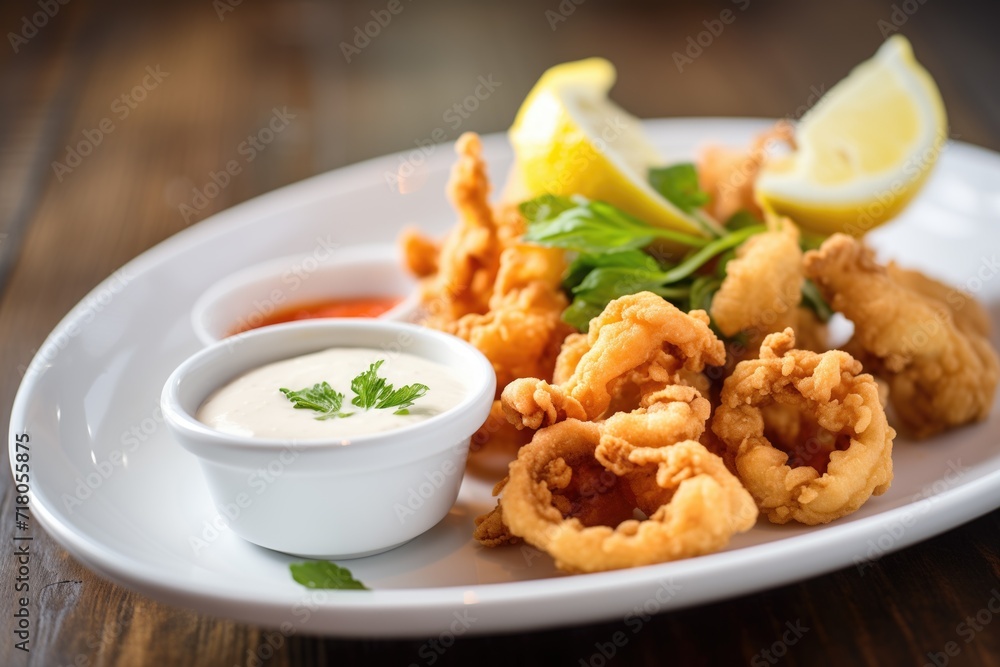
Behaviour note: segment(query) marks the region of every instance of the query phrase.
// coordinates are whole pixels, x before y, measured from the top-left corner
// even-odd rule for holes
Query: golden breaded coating
[[[708,326],[708,317],[702,310],[685,314],[661,297],[650,292],[641,292],[619,298],[609,303],[603,312],[591,322],[588,337],[590,348],[579,360],[574,372],[565,382],[555,386],[539,378],[521,378],[510,383],[501,394],[505,414],[515,425],[536,428],[567,418],[594,420],[604,414],[611,404],[613,383],[620,377],[641,367],[666,352],[666,358],[676,362],[676,369],[698,373],[707,365],[722,365],[725,360],[725,347]]]
[[[726,277],[713,299],[710,311],[713,320],[723,334],[730,337],[746,331],[758,344],[748,343],[756,348],[765,335],[792,326],[800,302],[804,279],[798,229],[787,219],[782,219],[776,228],[753,236],[739,247],[735,258],[726,264]]]
[[[563,342],[556,362],[552,377],[553,384],[561,384],[569,380],[572,376],[584,354],[590,350],[589,335],[582,333],[571,333]]]
[[[888,423],[879,399],[879,389],[871,375],[861,373],[861,364],[844,351],[834,350],[822,354],[794,349],[794,332],[790,329],[766,337],[758,359],[741,361],[724,384],[720,404],[712,421],[712,430],[727,445],[727,459],[734,463],[737,476],[754,498],[761,511],[774,523],[785,523],[792,520],[809,525],[823,524],[854,512],[872,496],[884,493],[892,482],[892,443],[895,433]],[[792,443],[791,453],[778,447],[780,434],[788,425],[768,425],[768,408],[777,405],[782,419],[789,411],[809,417],[828,437]],[[805,459],[792,466],[791,455]],[[821,462],[817,462],[817,449],[824,449]]]
[[[519,537],[550,554],[562,570],[589,572],[654,563],[712,552],[725,546],[733,534],[752,528],[758,513],[752,498],[718,456],[699,443],[712,409],[709,401],[692,385],[678,383],[699,374],[707,363],[721,363],[726,356],[722,345],[707,326],[707,316],[700,310],[687,315],[652,293],[641,293],[613,301],[591,324],[589,335],[569,336],[560,355],[558,374],[566,379],[560,386],[537,380],[512,382],[501,397],[506,415],[518,427],[539,428],[511,465],[508,478],[496,487],[504,492],[495,510],[476,519],[475,539],[487,546],[503,545]],[[595,421],[614,403],[623,403],[624,387],[632,389],[637,406],[629,410],[618,405],[604,422]],[[516,411],[529,406],[528,414]]]
[[[626,474],[630,466],[627,462],[632,451],[638,448],[653,448],[665,446],[683,440],[698,440],[705,430],[705,425],[711,414],[711,405],[694,386],[671,385],[660,390],[644,395],[638,408],[629,412],[621,411],[613,414],[601,423],[601,441],[595,455],[599,462],[614,473],[621,475]]]
[[[896,414],[908,430],[918,437],[927,437],[949,428],[985,419],[991,409],[1000,374],[1000,362],[986,335],[983,317],[967,302],[959,314],[945,302],[939,301],[940,288],[897,269],[888,270],[876,262],[873,251],[851,237],[839,233],[829,238],[818,251],[807,252],[805,264],[807,274],[816,283],[831,306],[854,323],[855,329],[850,349],[859,350],[866,368],[887,380],[890,386],[889,398]]]
[[[758,513],[751,497],[718,457],[693,440],[685,440],[661,447],[639,447],[628,450],[627,458],[615,463],[626,475],[601,476],[602,486],[591,487],[591,496],[600,495],[603,512],[610,514],[608,522],[584,521],[574,515],[573,498],[565,494],[580,469],[595,469],[594,451],[602,441],[599,424],[569,419],[538,431],[513,464],[500,503],[500,514],[483,522],[501,520],[510,533],[549,553],[561,569],[573,572],[592,572],[652,564],[714,552],[726,545],[733,534],[750,529],[754,524]],[[647,520],[631,519],[624,509],[646,504]],[[631,480],[643,480],[639,488],[646,502],[636,499]],[[586,495],[578,484],[575,495]]]
[[[475,518],[474,525],[473,538],[482,545],[488,547],[495,547],[520,542],[519,538],[512,534],[504,522],[502,508],[499,503],[491,511]],[[505,477],[493,488],[493,496],[499,495],[509,479]]]
[[[408,271],[418,278],[426,278],[438,272],[438,260],[441,249],[439,244],[423,235],[415,228],[406,228],[401,234],[399,242],[404,264]]]
[[[444,241],[437,264],[438,270],[424,285],[423,302],[428,315],[428,325],[440,328],[468,313],[482,314],[487,311],[499,267],[502,248],[498,240],[497,228],[489,202],[490,185],[478,135],[466,132],[455,144],[459,159],[453,167],[448,186],[449,197],[459,214],[459,223]],[[408,243],[408,248],[424,250],[427,244],[419,244],[411,239]],[[424,268],[426,263],[413,258],[408,263]]]
[[[497,374],[498,395],[513,379],[524,377],[551,377],[562,341],[573,329],[561,321],[561,315],[568,303],[558,286],[564,264],[560,254],[550,249],[524,245],[520,245],[503,250],[494,292],[486,314],[469,314],[442,328],[471,343],[490,360]]]
[[[985,308],[969,294],[940,282],[918,271],[900,267],[894,262],[890,262],[886,267],[887,274],[898,284],[917,292],[946,306],[950,311],[957,327],[967,333],[988,337],[992,329],[989,316]]]
[[[762,212],[754,197],[754,187],[757,177],[766,158],[768,146],[775,143],[785,143],[794,148],[794,127],[788,121],[781,121],[771,129],[758,135],[748,149],[733,149],[717,145],[706,146],[700,153],[697,164],[700,187],[711,196],[706,210],[719,221],[726,221],[739,210],[747,210],[761,218]]]
[[[455,144],[459,158],[452,171],[447,191],[461,219],[436,253],[436,243],[410,231],[404,232],[401,243],[406,264],[413,274],[424,277],[421,291],[424,325],[451,333],[471,343],[489,358],[497,374],[498,395],[510,380],[524,376],[550,378],[563,340],[573,329],[560,320],[568,302],[561,289],[561,279],[566,266],[562,251],[519,243],[525,224],[517,207],[508,203],[492,208],[488,200],[491,189],[478,135],[466,132]]]

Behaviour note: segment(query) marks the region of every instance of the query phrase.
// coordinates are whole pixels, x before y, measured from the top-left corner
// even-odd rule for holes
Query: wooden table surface
[[[370,43],[354,51],[341,46],[387,2],[268,2],[231,0],[132,3],[91,0],[3,2],[0,25],[8,43],[0,47],[0,344],[4,353],[0,401],[6,423],[20,377],[47,333],[82,296],[126,261],[215,211],[308,176],[376,155],[409,149],[439,126],[450,140],[463,130],[504,131],[525,93],[546,66],[590,55],[605,55],[617,64],[621,76],[613,96],[638,116],[793,116],[876,49],[886,31],[900,26],[942,88],[955,138],[1000,150],[1000,46],[992,5],[921,0],[816,2],[609,2],[574,0],[479,2],[402,0],[401,9]],[[994,512],[921,544],[881,558],[862,574],[854,567],[777,589],[654,617],[608,664],[1000,665],[1000,621],[967,634],[1000,587],[1000,512]],[[93,575],[35,525],[31,564],[30,654],[15,649],[14,487],[6,473],[0,477],[3,492],[0,665],[251,665],[264,634],[258,628],[159,603]],[[606,664],[599,652],[623,627],[621,620],[598,625],[459,640],[440,657],[422,641],[354,641],[302,636],[289,637],[265,664],[508,664],[535,656],[547,664]],[[296,118],[203,208],[192,207],[194,188],[200,188],[274,112],[285,109]],[[480,75],[500,84],[456,129],[443,114],[474,91]],[[682,52],[726,10],[734,17],[699,55],[678,66],[673,53]],[[93,143],[88,155],[74,157],[66,146]]]

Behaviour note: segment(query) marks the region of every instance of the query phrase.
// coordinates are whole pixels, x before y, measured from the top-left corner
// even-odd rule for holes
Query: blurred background
[[[994,34],[993,3],[904,0],[666,2],[566,0],[324,2],[237,0],[154,2],[39,0],[3,3],[0,20],[8,44],[0,47],[4,96],[0,112],[0,220],[5,234],[4,271],[19,251],[29,221],[57,230],[63,244],[114,227],[116,238],[101,246],[110,270],[154,242],[211,213],[290,182],[369,157],[406,150],[432,138],[453,139],[463,131],[505,131],[530,85],[552,64],[593,55],[608,57],[620,70],[613,98],[640,117],[709,116],[795,117],[858,62],[870,56],[887,34],[900,31],[910,38],[921,61],[937,79],[948,108],[954,137],[995,148],[1000,147],[1000,92],[995,84],[1000,48]],[[229,159],[240,160],[243,171],[195,214],[179,212]],[[269,123],[276,110],[288,110],[287,126],[256,148],[243,143]],[[482,78],[497,82],[475,108],[465,102]],[[89,155],[74,158],[72,149],[89,136],[100,140]]]
[[[764,1],[440,0],[303,1],[195,0],[132,2],[121,0],[4,0],[0,12],[0,258],[0,332],[6,375],[0,386],[4,424],[23,368],[59,319],[95,285],[137,254],[213,213],[273,189],[360,160],[456,138],[463,131],[504,132],[528,90],[546,67],[596,54],[612,60],[620,75],[611,97],[640,117],[723,116],[796,117],[889,36],[900,31],[912,41],[917,57],[936,79],[947,107],[953,138],[1000,150],[1000,42],[996,35],[996,2],[917,0]],[[93,635],[93,628],[109,627],[121,605],[143,607],[152,627],[165,627],[225,656],[240,654],[242,641],[252,641],[253,629],[175,612],[95,578],[42,535],[35,567],[40,579],[84,582],[86,596],[46,611],[50,665]],[[678,642],[685,636],[685,619],[711,620],[703,612],[671,620],[670,631]],[[81,601],[106,600],[95,609],[80,605]],[[59,633],[69,625],[77,629],[63,640]]]
[[[106,260],[82,254],[80,264],[101,263],[109,271],[162,237],[245,199],[308,176],[377,155],[411,149],[420,141],[453,139],[463,131],[505,131],[526,92],[546,67],[595,54],[612,60],[620,72],[613,98],[640,117],[709,116],[795,117],[858,62],[870,56],[886,35],[901,31],[912,40],[918,57],[936,78],[948,107],[953,137],[995,148],[1000,147],[1000,92],[995,84],[1000,48],[994,34],[994,3],[903,0],[666,2],[570,0],[468,2],[441,0],[326,2],[231,0],[156,2],[38,0],[3,3],[0,20],[8,44],[1,48],[0,173],[1,276],[9,272],[31,226],[57,233],[60,244],[115,230],[100,246]],[[240,160],[242,172],[201,208],[191,206],[205,183],[231,159]],[[276,110],[287,112],[287,124],[265,146],[244,143],[269,123]],[[482,79],[494,82],[485,99],[467,103]],[[71,261],[46,279],[78,270]],[[88,155],[73,155],[81,141]]]

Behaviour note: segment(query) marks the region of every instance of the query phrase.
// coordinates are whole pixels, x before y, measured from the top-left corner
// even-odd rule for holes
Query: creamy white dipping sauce
[[[273,363],[244,374],[212,394],[196,413],[198,420],[220,431],[241,436],[297,440],[343,438],[398,429],[420,422],[454,407],[468,395],[468,387],[459,375],[445,365],[406,353],[393,353],[371,348],[333,348]],[[351,403],[356,394],[351,389],[351,381],[377,360],[385,360],[377,374],[396,388],[415,383],[425,384],[430,389],[407,409],[409,414],[397,415],[394,408],[366,410]],[[293,404],[279,389],[302,390],[325,381],[344,396],[340,412],[353,412],[352,416],[318,420],[314,418],[320,413],[307,409],[296,409]]]

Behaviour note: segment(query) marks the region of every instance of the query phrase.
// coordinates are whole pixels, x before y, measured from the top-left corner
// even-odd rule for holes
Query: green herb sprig
[[[698,283],[697,301],[705,303],[705,281],[698,282],[699,272],[753,235],[767,229],[760,222],[731,231],[718,238],[699,237],[652,226],[604,202],[592,202],[579,197],[572,198],[545,195],[521,204],[521,210],[529,222],[525,240],[540,245],[566,250],[571,260],[562,285],[573,301],[563,314],[563,320],[582,331],[587,331],[591,319],[603,311],[608,302],[625,295],[650,290],[685,310],[694,308],[693,287]],[[677,262],[666,262],[657,245],[664,241],[688,251]]]
[[[350,403],[365,410],[396,408],[393,414],[400,415],[410,414],[408,408],[429,391],[429,387],[418,382],[395,389],[385,378],[379,377],[378,370],[386,360],[377,360],[351,381],[351,389],[356,394]],[[313,418],[319,420],[350,417],[355,412],[341,412],[344,394],[334,390],[328,382],[324,381],[309,388],[295,391],[285,388],[279,389],[293,405],[297,409],[309,409],[320,413]]]
[[[649,169],[648,174],[648,181],[656,191],[695,221],[703,231],[714,237],[724,236],[727,230],[702,209],[710,200],[709,194],[700,188],[696,167],[693,163],[680,163],[671,166]]]
[[[591,201],[579,196],[567,197],[546,194],[520,204],[520,209],[529,224],[523,240],[536,244],[565,250],[570,261],[562,286],[572,300],[562,315],[564,321],[584,332],[588,330],[590,320],[602,312],[607,303],[619,297],[643,291],[656,293],[683,310],[709,309],[715,294],[726,276],[726,266],[746,240],[768,228],[749,211],[739,211],[721,226],[702,210],[710,196],[699,188],[696,167],[690,162],[649,170],[650,185],[673,204],[699,222],[706,235],[696,236],[650,225],[605,202]],[[828,316],[828,308],[813,285],[804,287],[803,305],[814,309],[821,318]],[[664,242],[673,252],[680,248],[680,256],[667,258],[663,252]],[[809,238],[808,243],[815,244],[817,240]]]
[[[348,417],[354,414],[341,412],[344,395],[334,390],[327,382],[323,381],[314,385],[310,388],[294,391],[287,388],[278,389],[292,402],[295,409],[309,409],[321,413],[314,419],[321,420]]]
[[[413,405],[414,401],[426,394],[429,389],[426,385],[419,383],[409,384],[394,390],[393,384],[388,384],[386,379],[378,376],[378,370],[385,360],[378,360],[370,365],[368,370],[363,372],[353,379],[351,386],[356,395],[352,400],[352,404],[366,410],[396,408],[394,414],[404,415],[408,413],[408,408]]]
[[[289,569],[294,580],[305,587],[313,589],[369,590],[365,585],[353,577],[349,570],[329,561],[322,560],[289,564]]]
[[[521,210],[529,222],[529,227],[524,237],[526,241],[583,253],[601,253],[611,249],[623,250],[645,248],[657,240],[665,240],[686,246],[699,247],[708,243],[708,239],[649,225],[607,203],[589,201],[579,197],[569,198],[552,195],[543,195],[521,205]]]

